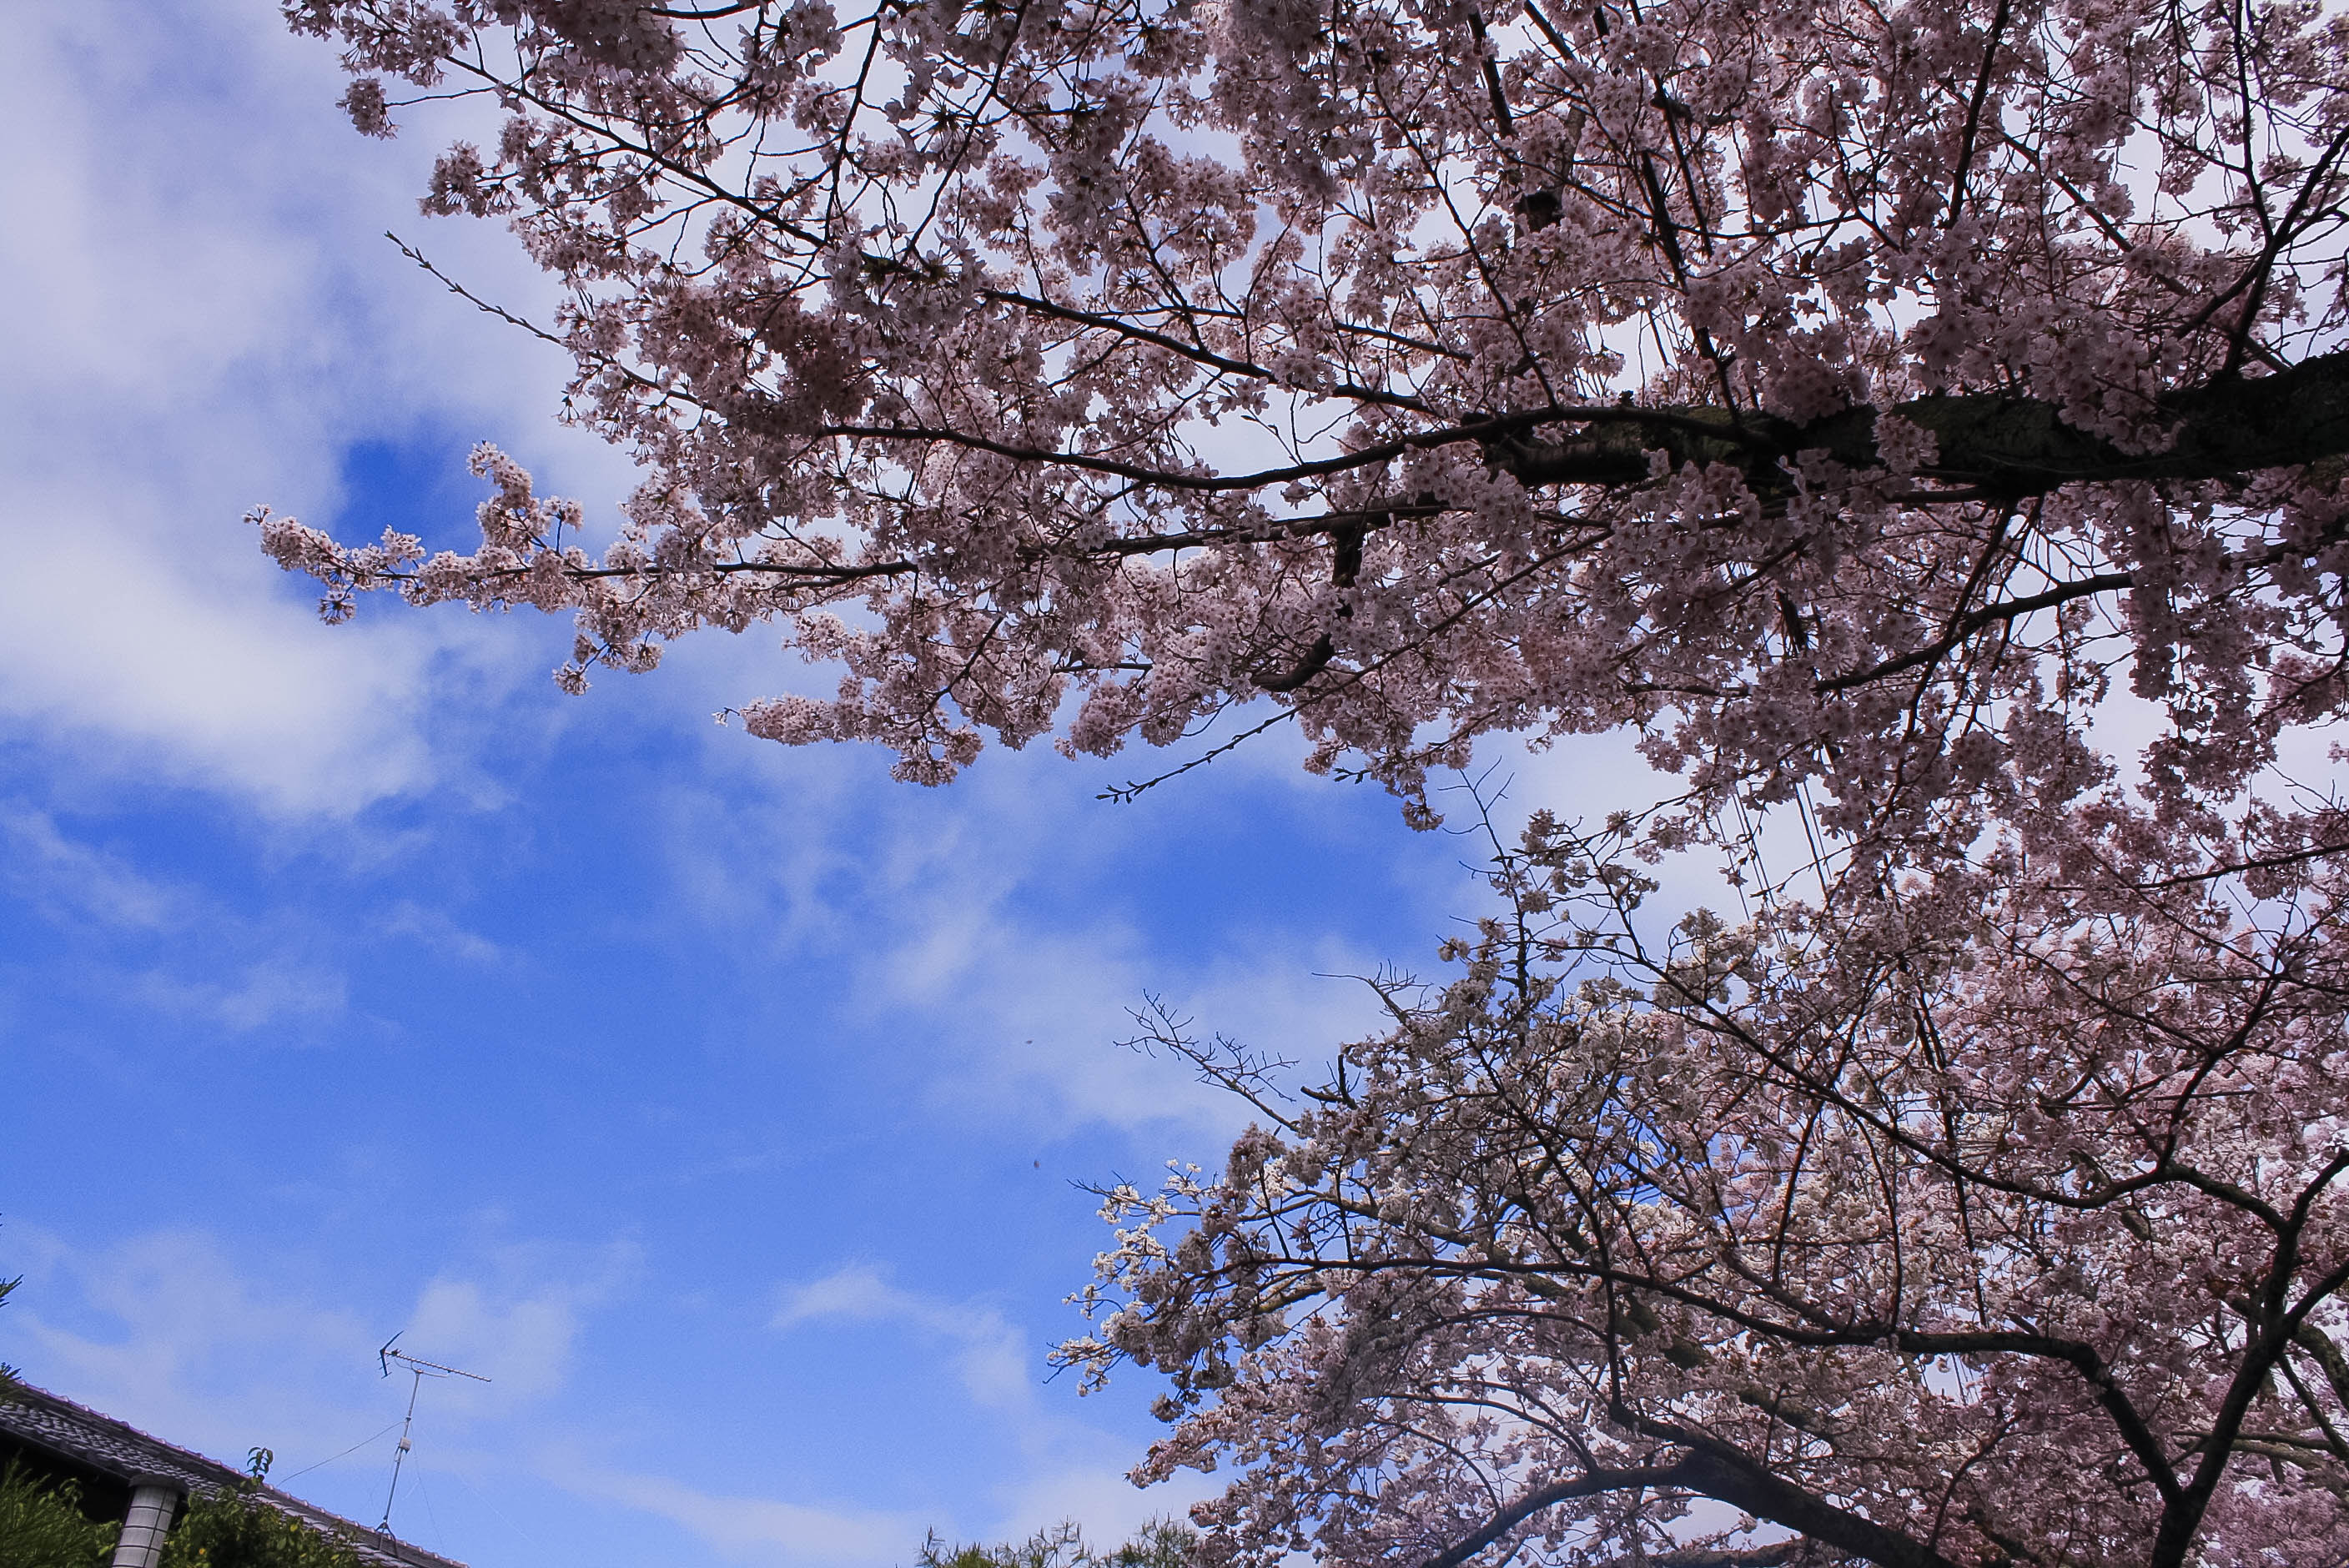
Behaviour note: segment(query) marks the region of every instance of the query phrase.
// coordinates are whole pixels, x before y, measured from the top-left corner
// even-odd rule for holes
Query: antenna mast
[[[400,1334],[396,1334],[378,1349],[378,1358],[384,1377],[391,1377],[395,1361],[411,1375],[411,1392],[403,1421],[386,1502],[378,1531],[390,1535],[390,1516],[404,1460],[411,1449],[410,1430],[421,1382],[427,1377],[460,1377],[486,1383],[492,1379],[471,1372],[418,1358],[395,1348]]]

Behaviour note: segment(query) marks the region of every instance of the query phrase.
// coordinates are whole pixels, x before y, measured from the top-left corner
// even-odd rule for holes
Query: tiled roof
[[[0,1432],[125,1482],[160,1478],[195,1494],[211,1495],[245,1483],[245,1476],[233,1468],[157,1439],[73,1402],[21,1383],[0,1394]],[[256,1493],[262,1501],[325,1532],[343,1538],[369,1568],[465,1568],[458,1563],[332,1513],[265,1484]]]

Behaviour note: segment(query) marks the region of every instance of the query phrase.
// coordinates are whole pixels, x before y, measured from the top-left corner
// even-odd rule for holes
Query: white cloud
[[[267,960],[247,965],[233,983],[177,977],[157,971],[140,975],[136,987],[140,999],[162,1012],[208,1019],[240,1034],[272,1026],[318,1021],[341,1016],[347,1005],[347,982],[340,972],[292,961]]]
[[[918,1298],[888,1284],[880,1271],[870,1265],[849,1265],[808,1284],[786,1287],[770,1326],[786,1332],[803,1324],[830,1320],[871,1321],[909,1316],[932,1326],[946,1310],[922,1304]]]
[[[1190,1506],[1220,1490],[1209,1478],[1186,1470],[1174,1480],[1144,1489],[1135,1486],[1115,1463],[1049,1468],[1027,1478],[1017,1489],[995,1538],[1013,1542],[1065,1521],[1078,1522],[1096,1548],[1113,1545],[1131,1538],[1148,1523],[1160,1519],[1185,1520]]]
[[[554,1395],[569,1383],[583,1318],[640,1275],[641,1254],[633,1242],[586,1249],[512,1243],[474,1249],[465,1271],[446,1273],[425,1284],[402,1326],[401,1348],[426,1359],[478,1375],[488,1382],[450,1381],[443,1396],[457,1409],[508,1410]]]
[[[234,1258],[218,1235],[191,1228],[146,1233],[101,1249],[76,1248],[35,1227],[12,1225],[7,1233],[12,1264],[29,1284],[0,1315],[1,1358],[21,1364],[33,1382],[215,1454],[263,1440],[289,1460],[334,1452],[340,1434],[365,1425],[380,1408],[377,1350],[387,1331],[381,1316],[334,1299],[330,1284],[314,1278],[274,1277]],[[434,1406],[444,1418],[512,1418],[566,1387],[584,1316],[636,1275],[635,1247],[617,1243],[589,1249],[512,1245],[472,1249],[469,1268],[443,1273],[419,1287],[400,1327],[400,1346],[426,1358],[491,1377],[485,1385],[453,1379],[434,1391]]]
[[[443,913],[405,899],[396,902],[387,913],[381,929],[387,935],[409,937],[435,952],[471,964],[485,965],[503,962],[508,955],[498,944],[459,923]]]
[[[486,1377],[496,1385],[500,1399],[529,1398],[556,1392],[567,1379],[579,1326],[578,1303],[564,1291],[518,1300],[492,1301],[480,1283],[469,1280],[440,1279],[426,1285],[409,1321],[416,1345],[428,1358]],[[470,1399],[481,1398],[475,1389],[459,1387],[460,1395]]]
[[[34,1382],[214,1456],[240,1456],[254,1443],[295,1452],[311,1429],[339,1433],[348,1423],[318,1390],[337,1366],[361,1367],[372,1349],[370,1331],[357,1314],[280,1281],[256,1279],[237,1265],[216,1237],[197,1229],[152,1232],[97,1251],[77,1249],[34,1229],[11,1226],[8,1248],[29,1284],[0,1315],[10,1359]]]
[[[306,955],[337,949],[322,929],[283,915],[255,918],[200,886],[151,878],[127,856],[72,836],[47,812],[19,803],[0,800],[0,889],[63,932],[83,962],[62,981],[112,1002],[127,1001],[169,1017],[203,1021],[241,1035],[269,1028],[295,1033],[347,1013],[347,975],[334,959]]]
[[[0,1315],[0,1357],[23,1365],[31,1380],[171,1440],[235,1464],[252,1445],[275,1450],[277,1480],[355,1515],[381,1503],[389,1435],[406,1403],[407,1382],[378,1378],[375,1352],[385,1325],[337,1300],[320,1282],[266,1276],[232,1255],[219,1237],[193,1229],[150,1233],[100,1250],[78,1249],[36,1228],[10,1227],[8,1258],[29,1285]],[[454,1477],[476,1498],[504,1497],[494,1515],[533,1518],[515,1490],[524,1475],[601,1504],[672,1522],[729,1562],[781,1568],[893,1568],[906,1562],[934,1518],[865,1507],[713,1491],[616,1459],[602,1407],[584,1429],[542,1407],[569,1382],[586,1315],[639,1269],[633,1248],[492,1248],[468,1271],[440,1275],[419,1289],[398,1344],[422,1357],[492,1375],[489,1386],[443,1378],[424,1389],[411,1488]],[[870,1269],[847,1268],[789,1293],[776,1322],[788,1328],[878,1320],[950,1344],[975,1404],[1028,1408],[1034,1382],[1010,1327],[994,1311],[898,1289]],[[1182,1501],[1189,1493],[1134,1493],[1102,1454],[1121,1445],[1102,1435],[1027,1408],[1014,1424],[1058,1437],[1048,1449],[1028,1449],[1016,1493],[977,1538],[1009,1539],[1063,1517],[1079,1516],[1103,1540]],[[541,1518],[516,1561],[564,1562]],[[414,1501],[404,1512],[410,1531],[427,1526]],[[440,1542],[463,1557],[465,1542]]]
[[[613,1501],[668,1518],[702,1538],[733,1562],[788,1568],[827,1568],[831,1565],[893,1564],[903,1561],[912,1542],[919,1541],[920,1526],[908,1518],[866,1511],[840,1511],[770,1499],[725,1496],[700,1491],[671,1479],[584,1466],[564,1466],[561,1470],[567,1484],[585,1497]]]
[[[1038,1363],[1035,1346],[997,1310],[987,1305],[909,1292],[891,1284],[878,1269],[854,1264],[808,1284],[786,1288],[771,1326],[781,1332],[830,1322],[900,1324],[954,1345],[957,1373],[973,1404],[1019,1417],[1023,1426],[1032,1428],[1038,1418],[1035,1392]]]
[[[348,444],[452,427],[451,448],[487,434],[605,493],[626,469],[588,436],[553,429],[561,357],[530,352],[440,292],[377,237],[411,212],[432,137],[388,150],[357,138],[330,106],[339,88],[330,50],[287,36],[271,9],[221,0],[176,7],[98,0],[20,17],[0,62],[0,130],[11,150],[0,187],[14,221],[0,231],[0,283],[26,307],[0,315],[0,357],[18,370],[0,390],[0,533],[11,564],[0,583],[12,653],[0,665],[0,721],[41,738],[51,760],[112,777],[190,783],[248,798],[274,812],[345,816],[377,799],[422,790],[449,773],[436,704],[479,707],[543,672],[543,650],[457,615],[413,615],[389,604],[338,631],[321,626],[239,519],[261,500],[331,523]],[[495,229],[473,224],[435,233],[469,274],[527,305],[546,287]]]
[[[78,497],[63,483],[27,482],[19,472],[0,526],[8,532],[13,570],[0,580],[0,612],[20,642],[0,672],[0,716],[67,738],[105,769],[246,790],[274,810],[344,811],[423,786],[433,772],[419,723],[435,653],[418,625],[369,627],[358,637],[341,640],[251,582],[221,589],[189,581],[163,553],[172,531],[160,505],[130,486]]]
[[[188,920],[193,896],[147,877],[119,857],[67,838],[48,814],[30,808],[0,802],[0,877],[11,892],[48,911],[116,930],[148,932],[177,928]]]
[[[1288,923],[1219,934],[1205,954],[1180,951],[1150,928],[1152,900],[1128,897],[1105,870],[1133,850],[1137,817],[1092,800],[1079,769],[1051,755],[996,756],[943,791],[859,790],[850,783],[873,759],[822,751],[776,756],[712,745],[701,769],[729,788],[677,787],[663,796],[663,833],[683,913],[735,942],[800,964],[821,963],[835,976],[843,1022],[860,1032],[909,1042],[929,1110],[952,1122],[1020,1127],[1055,1137],[1092,1124],[1186,1138],[1227,1136],[1247,1119],[1247,1108],[1197,1081],[1186,1063],[1120,1048],[1136,1031],[1130,1011],[1159,992],[1204,1029],[1310,1063],[1379,1026],[1369,993],[1346,978],[1421,953],[1381,953]],[[1052,896],[1052,879],[1087,885],[1082,901]],[[1464,901],[1477,891],[1459,878]]]
[[[1016,849],[939,867],[937,884],[915,902],[903,945],[883,945],[859,965],[870,994],[891,1008],[927,1013],[946,1025],[938,1043],[952,1050],[929,1082],[934,1105],[964,1108],[963,1114],[1071,1126],[1092,1121],[1184,1135],[1228,1136],[1251,1118],[1247,1108],[1221,1090],[1200,1083],[1187,1061],[1123,1048],[1138,1031],[1132,1011],[1157,994],[1203,1036],[1225,1035],[1256,1050],[1312,1065],[1377,1026],[1376,1010],[1364,988],[1341,976],[1374,973],[1386,956],[1292,928],[1259,932],[1179,965],[1154,951],[1149,934],[1101,910],[1021,906]]]
[[[388,1329],[379,1311],[353,1304],[363,1283],[321,1276],[291,1257],[263,1265],[235,1254],[223,1236],[195,1228],[149,1232],[104,1247],[80,1247],[20,1222],[4,1233],[9,1273],[23,1272],[27,1283],[0,1314],[0,1358],[20,1366],[28,1380],[165,1439],[235,1465],[254,1445],[274,1450],[274,1480],[356,1519],[383,1504],[390,1437],[408,1404],[409,1380],[379,1377],[376,1352]],[[576,1435],[554,1397],[572,1383],[578,1340],[590,1314],[637,1275],[637,1253],[627,1243],[586,1247],[507,1243],[469,1248],[466,1267],[451,1267],[417,1289],[398,1345],[429,1359],[488,1374],[494,1383],[437,1378],[421,1391],[410,1475],[455,1478],[508,1524],[539,1484],[575,1488],[578,1468],[559,1459]],[[403,1480],[401,1517],[409,1529],[430,1527],[424,1499]],[[573,1563],[579,1555],[536,1544],[514,1562]],[[626,1505],[669,1519],[676,1498]]]
[[[781,1333],[817,1332],[828,1326],[885,1326],[947,1346],[970,1403],[1009,1420],[1009,1439],[1022,1456],[991,1520],[969,1533],[987,1542],[1023,1540],[1039,1529],[1075,1520],[1096,1543],[1115,1543],[1154,1518],[1184,1516],[1189,1504],[1215,1490],[1205,1479],[1187,1476],[1174,1483],[1140,1490],[1125,1477],[1134,1457],[1130,1445],[1038,1398],[1040,1349],[986,1303],[905,1289],[874,1265],[854,1263],[813,1280],[782,1288],[771,1326]]]

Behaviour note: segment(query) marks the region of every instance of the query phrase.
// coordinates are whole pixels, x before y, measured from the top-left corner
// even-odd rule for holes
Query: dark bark
[[[2153,413],[2174,432],[2164,451],[2133,454],[2065,423],[2055,405],[2023,396],[1984,394],[1929,397],[1895,405],[1889,410],[1936,437],[1940,458],[1919,477],[1980,495],[2011,500],[2045,493],[2070,483],[2137,480],[2233,480],[2255,470],[2312,463],[2349,454],[2349,351],[2326,355],[2264,377],[2227,377],[2162,397]],[[1771,417],[1696,407],[1658,410],[1652,421],[1631,410],[1557,442],[1513,440],[1491,448],[1495,462],[1527,485],[1639,483],[1650,477],[1649,451],[1663,450],[1678,464],[1722,462],[1744,470],[1758,490],[1785,488],[1781,462],[1805,451],[1821,451],[1854,470],[1881,467],[1874,430],[1881,410],[1863,406],[1802,426]]]

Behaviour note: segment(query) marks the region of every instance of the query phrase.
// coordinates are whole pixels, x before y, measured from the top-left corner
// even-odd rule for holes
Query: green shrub
[[[1081,1527],[1071,1521],[1040,1530],[1023,1543],[994,1545],[949,1545],[932,1532],[917,1556],[916,1568],[1186,1568],[1198,1537],[1191,1529],[1170,1520],[1156,1520],[1122,1545],[1096,1553],[1085,1542]]]
[[[362,1568],[357,1557],[343,1541],[325,1535],[247,1493],[226,1492],[191,1500],[166,1541],[160,1568]]]
[[[70,1481],[43,1482],[13,1461],[0,1471],[0,1568],[102,1568],[110,1557],[119,1525],[91,1521],[81,1511],[78,1487]]]

